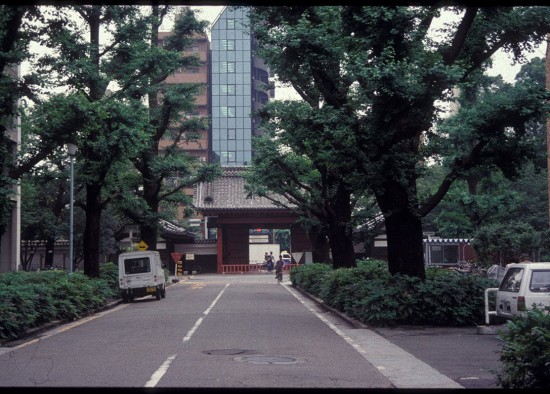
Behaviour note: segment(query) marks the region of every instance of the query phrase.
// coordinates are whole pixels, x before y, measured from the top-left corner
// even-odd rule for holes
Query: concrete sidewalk
[[[326,305],[320,300],[294,287],[288,281],[287,286],[302,297],[310,310],[314,310],[313,305],[327,311],[337,319],[341,319],[348,323],[348,328],[338,324],[338,329],[346,340],[398,388],[420,389],[487,388],[498,388],[496,373],[501,369],[499,354],[503,344],[497,335],[504,326],[491,326],[490,329],[480,330],[476,327],[444,327],[404,326],[381,328],[367,326]],[[335,319],[326,324],[337,324]]]

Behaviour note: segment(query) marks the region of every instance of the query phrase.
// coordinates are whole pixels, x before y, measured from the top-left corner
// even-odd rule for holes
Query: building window
[[[235,73],[235,62],[230,62],[224,61],[222,62],[221,63],[221,71],[225,73]]]
[[[235,29],[235,19],[231,18],[228,18],[227,21],[227,28],[228,30],[232,30]]]
[[[235,116],[235,107],[226,107],[222,106],[221,108],[220,106],[221,111],[221,115],[228,118],[234,118]]]
[[[457,264],[458,260],[458,245],[429,245],[430,259],[430,263],[434,265]]]
[[[222,39],[221,42],[221,46],[223,50],[232,51],[236,50],[235,49],[235,40],[231,39]]]
[[[236,138],[236,129],[228,129],[227,132],[227,139],[230,140],[235,140]]]
[[[235,85],[233,84],[224,84],[226,85],[221,85],[220,89],[222,94],[229,95],[235,95]]]
[[[224,151],[226,152],[221,152],[221,153],[220,157],[222,162],[236,162],[236,152],[234,151]]]

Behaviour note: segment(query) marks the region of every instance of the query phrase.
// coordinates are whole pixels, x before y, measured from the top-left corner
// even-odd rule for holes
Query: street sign
[[[148,245],[142,240],[141,240],[138,245],[138,250],[143,251],[147,250],[148,249]]]
[[[176,263],[181,260],[182,254],[182,253],[173,252],[172,254],[171,252],[171,257],[172,257],[175,263]]]
[[[186,261],[194,260],[195,258],[195,257],[194,253],[186,253],[185,258]]]
[[[302,258],[302,257],[304,253],[302,252],[295,252],[291,254],[293,255],[292,256],[297,263],[299,263]]]
[[[192,227],[197,227],[201,225],[201,219],[189,219],[189,226]]]

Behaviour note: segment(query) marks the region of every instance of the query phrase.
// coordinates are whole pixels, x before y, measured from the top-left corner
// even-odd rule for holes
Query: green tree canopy
[[[493,85],[478,93],[476,101],[468,101],[443,122],[441,105],[456,100],[455,91],[465,92],[489,66],[493,54],[502,48],[521,61],[524,53],[543,41],[550,30],[550,7],[487,7],[329,6],[252,7],[252,30],[259,43],[258,52],[282,82],[290,84],[327,126],[311,128],[304,142],[327,141],[322,145],[323,153],[309,159],[319,164],[332,159],[331,171],[354,182],[341,184],[351,196],[358,186],[373,193],[384,218],[388,242],[388,260],[390,272],[424,277],[421,219],[441,201],[455,180],[479,165],[496,165],[507,175],[515,175],[527,149],[525,124],[531,119],[547,112],[545,88],[535,83]],[[417,184],[429,160],[438,159],[443,152],[448,163],[447,171],[433,193],[420,200]],[[282,110],[272,115],[272,121],[280,121],[286,115]],[[450,19],[440,27],[435,26],[444,12]],[[333,256],[344,260],[343,265],[352,265],[348,256]],[[284,129],[287,134],[294,130]]]

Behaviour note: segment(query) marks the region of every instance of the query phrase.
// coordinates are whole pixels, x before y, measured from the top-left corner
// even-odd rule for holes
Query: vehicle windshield
[[[140,258],[136,258],[126,259],[124,262],[125,273],[128,274],[146,273],[151,271],[151,266],[149,257],[144,257]]]
[[[550,270],[533,270],[531,278],[530,289],[533,292],[550,292]]]

